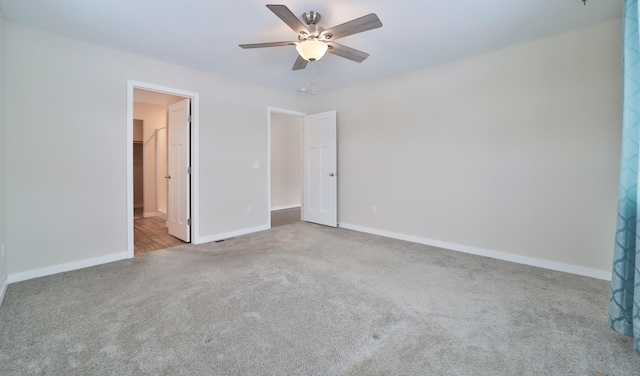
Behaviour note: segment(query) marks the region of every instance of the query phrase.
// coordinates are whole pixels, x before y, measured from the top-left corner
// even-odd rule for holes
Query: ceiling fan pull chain
[[[314,60],[312,61],[311,62],[311,95],[315,95],[314,86],[314,72],[315,60]]]

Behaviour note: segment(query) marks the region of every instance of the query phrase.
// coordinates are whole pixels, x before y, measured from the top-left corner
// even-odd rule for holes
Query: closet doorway
[[[169,234],[169,193],[170,189],[169,170],[169,132],[171,109],[181,102],[191,103],[184,97],[135,88],[133,92],[133,168],[134,254],[138,254],[172,247],[185,244],[183,240]]]
[[[144,211],[144,148],[143,144],[144,140],[143,133],[143,121],[139,119],[134,119],[133,124],[133,168],[134,204],[134,218],[142,218]]]

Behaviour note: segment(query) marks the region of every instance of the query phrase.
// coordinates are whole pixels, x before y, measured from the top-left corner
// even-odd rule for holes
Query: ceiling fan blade
[[[308,61],[307,61],[299,55],[298,55],[297,59],[292,69],[293,70],[298,70],[305,69],[308,63]]]
[[[244,49],[256,48],[273,47],[295,45],[295,42],[270,42],[268,43],[244,44],[240,44],[239,46]]]
[[[304,25],[305,24],[289,10],[289,8],[284,5],[267,4],[266,6],[283,21],[293,30],[297,33],[304,32],[308,34],[309,32],[308,28]]]
[[[352,20],[324,31],[322,35],[332,34],[330,39],[333,40],[369,30],[381,27],[383,26],[377,15],[374,13]]]
[[[360,63],[366,59],[370,54],[333,42],[326,42],[329,47],[327,52],[356,62]]]

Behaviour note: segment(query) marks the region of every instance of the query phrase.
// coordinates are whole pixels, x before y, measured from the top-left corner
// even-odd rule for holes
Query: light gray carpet
[[[86,374],[245,375],[249,374],[476,375],[596,375],[639,375],[640,355],[632,349],[632,339],[615,333],[607,327],[608,282],[560,273],[339,229],[299,223],[221,242],[196,246],[190,245],[144,254],[129,260],[9,285],[0,313],[0,374]]]

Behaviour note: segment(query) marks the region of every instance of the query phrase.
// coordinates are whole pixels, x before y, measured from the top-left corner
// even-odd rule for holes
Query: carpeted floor
[[[630,338],[612,332],[607,325],[608,282],[524,266],[336,228],[298,223],[218,243],[183,246],[140,255],[133,259],[9,285],[0,313],[0,374],[185,375],[311,374],[332,375],[571,375],[639,375],[640,353],[634,352]]]

